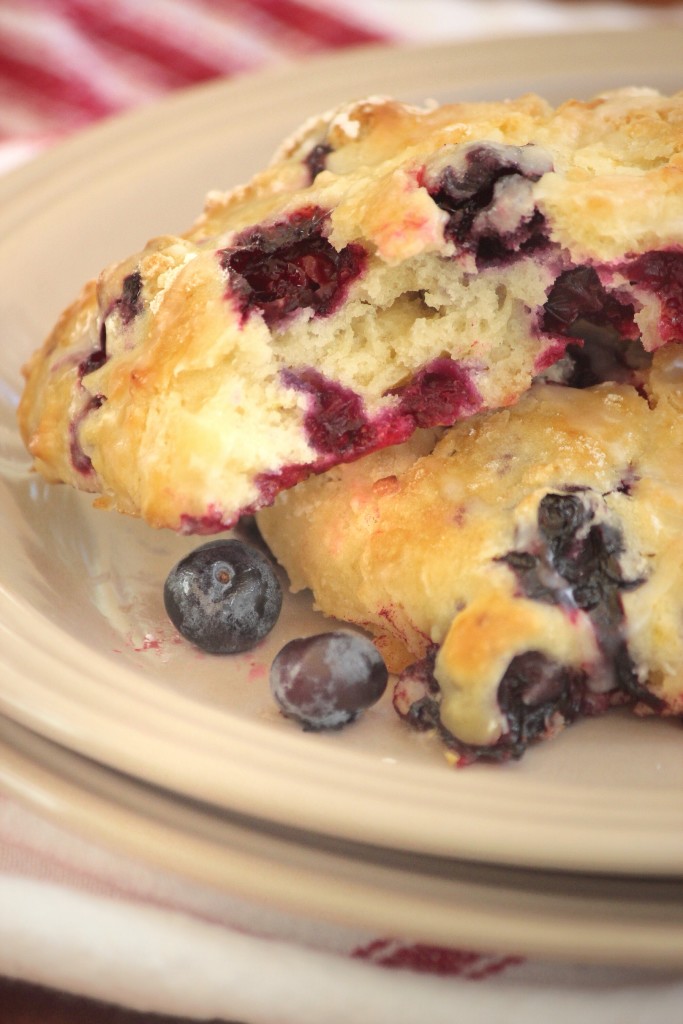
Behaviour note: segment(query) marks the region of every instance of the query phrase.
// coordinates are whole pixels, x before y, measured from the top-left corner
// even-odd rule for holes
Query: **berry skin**
[[[659,301],[660,311],[658,330],[662,343],[679,342],[683,341],[683,253],[678,249],[670,251],[653,251],[642,254],[620,268],[631,283],[647,290],[656,295]]]
[[[308,731],[339,729],[356,719],[360,713],[378,701],[386,689],[388,678],[387,669],[378,651],[368,639],[351,633],[339,631],[293,640],[284,646],[274,660],[271,668],[270,683],[273,695],[284,715],[297,721]]]
[[[583,337],[587,329],[587,325],[615,331],[621,339],[637,340],[639,332],[634,320],[634,307],[623,302],[605,288],[594,268],[589,266],[579,266],[562,273],[555,281],[550,290],[544,308],[542,326],[545,331],[568,337]]]
[[[120,298],[116,303],[122,320],[125,325],[129,324],[141,310],[142,277],[139,271],[135,271],[124,278],[122,286],[122,293]]]
[[[231,654],[251,649],[271,630],[278,618],[282,602],[281,588],[270,561],[257,550],[237,540],[218,540],[204,544],[179,561],[169,574],[164,585],[164,603],[168,616],[183,637],[201,649],[212,654]]]
[[[303,161],[309,170],[311,183],[313,182],[318,174],[325,169],[328,155],[333,151],[333,147],[326,143],[320,143],[314,146]]]
[[[231,246],[218,252],[219,262],[228,275],[230,294],[245,319],[253,309],[258,310],[271,330],[279,327],[298,311],[305,308],[311,309],[315,315],[324,317],[335,311],[343,300],[349,286],[363,271],[367,254],[360,244],[352,243],[337,252],[325,235],[327,215],[318,207],[307,207],[291,214],[286,221],[248,228],[235,237]]]
[[[518,258],[528,252],[545,246],[548,242],[545,219],[539,210],[535,208],[531,216],[521,218],[514,229],[505,228],[501,233],[495,229],[495,215],[492,221],[480,215],[494,213],[499,198],[498,191],[508,180],[533,183],[553,167],[542,155],[531,147],[522,147],[480,144],[470,148],[461,167],[447,166],[429,191],[437,206],[449,215],[444,234],[460,248],[474,252],[480,267],[504,263]]]

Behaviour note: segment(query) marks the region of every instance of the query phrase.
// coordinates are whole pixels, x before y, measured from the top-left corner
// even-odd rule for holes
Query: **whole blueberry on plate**
[[[293,640],[284,646],[273,661],[270,676],[271,690],[276,701],[284,715],[297,721],[306,729],[313,731],[338,729],[357,718],[360,713],[378,701],[386,689],[388,678],[387,669],[381,656],[370,640],[350,632],[336,631]]]
[[[164,586],[164,603],[168,616],[182,636],[206,652],[214,654],[231,654],[251,649],[270,632],[279,616],[282,602],[282,590],[271,563],[262,553],[238,540],[224,539],[209,542],[199,547],[179,561],[169,573]]]

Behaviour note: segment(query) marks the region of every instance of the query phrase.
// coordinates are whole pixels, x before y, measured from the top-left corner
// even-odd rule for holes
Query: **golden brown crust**
[[[583,390],[538,381],[513,409],[480,415],[447,431],[439,441],[418,433],[406,444],[300,484],[257,517],[266,541],[287,570],[294,589],[311,588],[317,606],[326,614],[361,625],[373,632],[395,671],[423,657],[437,644],[435,676],[441,690],[441,723],[462,741],[480,746],[497,742],[506,725],[497,701],[499,685],[514,656],[538,651],[551,662],[587,674],[587,689],[596,696],[618,690],[618,675],[629,671],[630,700],[640,710],[679,715],[683,710],[683,594],[680,553],[683,503],[683,346],[673,345],[659,351],[637,385],[603,384]],[[542,508],[547,495],[569,497],[572,513],[582,514],[577,525],[557,542],[542,524]],[[557,554],[565,543],[568,567]]]
[[[500,103],[464,103],[424,110],[379,97],[349,105],[313,121],[282,149],[274,163],[242,188],[209,195],[204,213],[185,236],[153,239],[142,252],[104,271],[60,320],[44,346],[26,365],[27,386],[18,412],[21,430],[41,474],[101,494],[102,502],[161,527],[200,532],[224,528],[306,474],[406,437],[418,425],[449,422],[478,410],[511,405],[529,386],[535,374],[560,356],[568,337],[544,323],[544,305],[559,274],[584,265],[597,271],[602,290],[633,311],[625,332],[641,333],[646,350],[673,339],[660,332],[661,304],[656,285],[631,282],[632,259],[653,249],[683,253],[683,94],[672,97],[634,88],[553,109],[536,95]],[[273,286],[271,263],[248,280],[249,306],[242,277],[222,254],[257,247],[264,239],[287,269]],[[304,275],[302,307],[273,317],[253,290],[287,289]],[[466,229],[454,234],[449,198],[438,198],[445,180],[472,193]],[[345,268],[329,305],[307,304],[339,253]],[[492,169],[481,190],[469,179],[478,160]],[[315,245],[313,261],[286,248],[292,241]],[[339,431],[321,444],[315,417]],[[346,408],[343,426],[329,406]]]
[[[70,433],[67,427],[80,359],[85,358],[89,351],[89,341],[79,348],[73,341],[82,338],[89,339],[94,329],[97,317],[95,282],[88,282],[77,299],[63,312],[41,349],[35,351],[22,370],[26,383],[18,408],[18,421],[22,436],[35,460],[36,467],[50,481],[68,480],[73,473],[70,445]]]

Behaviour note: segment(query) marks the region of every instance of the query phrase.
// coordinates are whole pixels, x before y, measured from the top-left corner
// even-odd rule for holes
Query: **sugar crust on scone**
[[[457,760],[518,757],[533,738],[548,736],[576,718],[625,703],[641,714],[683,715],[683,599],[681,547],[683,532],[683,346],[674,345],[658,350],[651,367],[638,372],[631,383],[606,382],[582,390],[539,380],[513,408],[476,416],[443,432],[441,437],[418,431],[409,442],[301,483],[257,516],[268,546],[286,568],[294,589],[311,588],[319,610],[369,629],[398,678],[395,696],[396,709],[416,727],[437,729]]]
[[[416,428],[446,425],[484,410],[509,406],[592,325],[610,329],[626,346],[636,342],[646,350],[683,339],[683,94],[666,98],[649,89],[626,89],[553,108],[536,95],[507,102],[462,103],[421,109],[378,97],[348,105],[310,123],[281,148],[273,164],[244,187],[209,195],[204,213],[185,236],[161,236],[87,285],[28,364],[18,420],[36,467],[45,477],[96,493],[100,504],[142,517],[154,526],[202,534],[224,529],[308,475],[407,439]]]

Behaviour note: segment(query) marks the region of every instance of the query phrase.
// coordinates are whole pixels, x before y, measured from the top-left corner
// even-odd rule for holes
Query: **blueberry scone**
[[[204,534],[225,529],[301,479],[408,439],[417,428],[449,425],[482,412],[512,406],[537,376],[580,347],[594,328],[613,337],[613,367],[626,366],[665,343],[683,341],[683,93],[669,98],[647,89],[627,89],[553,108],[533,94],[508,102],[459,103],[422,109],[379,97],[356,102],[307,123],[247,186],[209,195],[204,212],[185,235],[159,237],[88,284],[28,364],[18,421],[36,467],[45,477],[96,493],[98,504],[142,517],[154,526]]]
[[[288,572],[295,589],[310,587],[320,610],[369,629],[398,678],[393,701],[400,715],[418,729],[436,729],[454,761],[518,758],[531,740],[552,735],[565,724],[616,705],[630,705],[638,713],[683,716],[683,345],[660,348],[648,366],[632,372],[630,381],[576,388],[538,379],[514,407],[476,416],[439,433],[417,432],[410,441],[309,480],[282,495],[257,517],[266,540]]]

